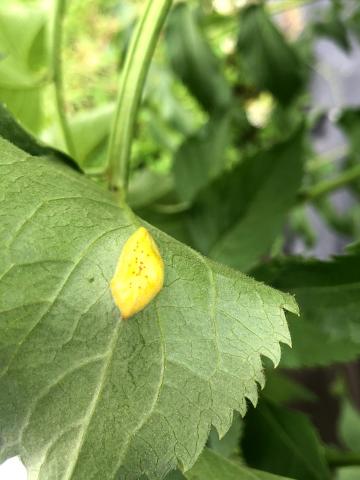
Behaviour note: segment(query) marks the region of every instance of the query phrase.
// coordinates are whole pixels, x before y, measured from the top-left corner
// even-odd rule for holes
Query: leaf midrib
[[[79,459],[82,448],[86,439],[86,433],[93,417],[104,387],[106,378],[114,353],[116,344],[119,338],[124,322],[123,320],[119,319],[114,330],[106,355],[107,359],[103,366],[97,388],[94,393],[93,398],[84,421],[79,438],[78,443],[74,450],[75,454],[72,462],[65,473],[64,480],[71,480]]]
[[[160,336],[161,354],[161,368],[158,385],[155,392],[153,400],[148,411],[129,435],[120,452],[119,460],[117,462],[113,472],[112,473],[109,478],[116,478],[116,475],[119,468],[128,451],[131,442],[134,437],[148,421],[153,413],[160,397],[161,392],[164,384],[165,371],[166,365],[166,343],[163,334],[159,317],[157,309],[155,303],[154,308],[156,312],[156,318],[158,323]]]

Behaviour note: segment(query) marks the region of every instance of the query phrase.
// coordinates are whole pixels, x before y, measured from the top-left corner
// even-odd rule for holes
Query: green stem
[[[301,201],[312,201],[327,194],[351,183],[360,178],[360,165],[356,165],[356,166],[345,171],[334,178],[320,182],[316,185],[306,190],[301,193]]]
[[[325,453],[327,461],[330,467],[336,468],[346,466],[360,466],[360,452],[346,452],[340,451],[333,449],[326,449]]]
[[[108,153],[108,172],[110,189],[118,192],[123,200],[127,192],[131,146],[134,133],[135,121],[145,82],[157,41],[173,0],[149,0],[136,28],[126,58],[124,67],[120,76],[117,103],[110,139]]]
[[[320,208],[321,213],[323,217],[330,227],[346,235],[351,236],[353,232],[353,219],[350,211],[339,213],[333,204],[328,197],[323,197],[318,200],[317,206]]]
[[[68,153],[75,159],[75,148],[71,132],[66,115],[66,107],[64,95],[63,70],[62,67],[62,53],[63,31],[63,23],[65,15],[66,5],[66,0],[55,0],[54,10],[52,40],[52,68],[53,80],[55,91],[55,99],[57,112],[63,136]]]
[[[348,150],[348,146],[343,145],[342,146],[335,148],[330,149],[329,151],[315,156],[309,161],[305,167],[307,172],[311,173],[316,171],[324,167],[332,164],[338,159],[345,156]]]

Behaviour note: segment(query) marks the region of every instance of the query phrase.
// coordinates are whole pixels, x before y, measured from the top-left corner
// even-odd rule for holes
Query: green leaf
[[[347,467],[343,467],[338,469],[336,473],[335,480],[358,480],[360,477],[360,467],[358,466],[349,466]]]
[[[300,401],[305,402],[311,402],[317,399],[315,395],[301,384],[296,382],[284,374],[278,371],[271,371],[273,372],[268,372],[266,386],[262,395],[273,402],[280,404],[286,404]]]
[[[360,36],[360,10],[358,7],[346,21],[346,24],[352,32],[356,35],[359,40]]]
[[[168,213],[162,211],[163,206],[158,206],[155,204],[148,207],[136,209],[136,212],[139,216],[166,233],[171,236],[187,245],[192,246],[192,241],[186,227],[186,218],[185,213],[181,212],[168,214]]]
[[[5,139],[9,141],[18,147],[30,154],[35,156],[42,155],[48,153],[45,147],[39,144],[37,140],[29,133],[22,128],[14,119],[10,113],[2,103],[0,103],[0,136]]]
[[[262,401],[256,409],[251,409],[246,415],[242,446],[244,457],[251,466],[278,474],[287,476],[301,480],[325,480],[330,478],[330,473],[326,465],[324,453],[320,445],[318,436],[307,417],[301,413],[288,410],[269,402]]]
[[[296,259],[274,262],[253,272],[257,278],[271,284],[275,287],[280,288],[285,285],[295,295],[301,310],[301,322],[290,317],[289,324],[293,342],[292,351],[285,349],[282,361],[282,366],[293,367],[327,365],[337,362],[344,362],[357,358],[360,352],[360,310],[359,281],[360,255],[354,251],[352,255],[339,257],[330,262]]]
[[[103,172],[106,167],[106,149],[108,145],[108,138],[112,116],[114,112],[114,105],[104,105],[91,112],[85,112],[77,115],[70,124],[73,140],[76,146],[76,154],[78,163],[86,173],[96,173]]]
[[[207,444],[209,448],[224,457],[229,458],[233,456],[239,456],[240,442],[242,431],[242,423],[241,419],[239,415],[235,415],[231,426],[226,434],[220,439],[215,429],[211,430]]]
[[[136,170],[130,179],[128,199],[128,202],[133,209],[139,209],[151,204],[156,201],[161,199],[165,196],[173,191],[173,183],[174,185],[173,177],[169,174],[159,173],[146,168]]]
[[[330,20],[319,23],[315,25],[315,31],[319,36],[323,36],[327,37],[331,39],[341,48],[347,52],[350,52],[351,46],[346,27],[339,17],[332,17]]]
[[[299,94],[305,83],[305,68],[295,49],[287,43],[283,36],[275,26],[263,7],[259,5],[251,5],[241,11],[241,15],[238,42],[238,50],[244,70],[244,75],[260,89],[270,91],[282,104],[288,104]]]
[[[42,121],[42,89],[47,80],[48,74],[47,68],[46,17],[44,10],[18,6],[14,8],[3,6],[0,10],[0,53],[3,58],[0,61],[0,101],[4,103],[16,117],[20,121],[29,129],[34,132],[38,131]]]
[[[175,471],[171,471],[165,478],[165,480],[185,480],[185,478],[183,474],[178,470],[173,470]]]
[[[285,480],[285,477],[272,474],[252,469],[245,466],[234,463],[228,460],[214,452],[208,449],[205,449],[194,467],[189,471],[185,473],[186,480],[267,480]]]
[[[360,150],[360,109],[354,108],[350,108],[344,110],[339,118],[337,123],[349,139],[352,154],[358,157]]]
[[[343,403],[341,412],[339,420],[339,436],[345,446],[351,450],[358,452],[360,443],[360,413],[347,399]]]
[[[223,171],[226,165],[226,149],[229,145],[230,141],[230,124],[231,114],[213,115],[207,124],[198,131],[194,136],[190,137],[182,144],[175,157],[173,169],[175,178],[176,189],[182,201],[192,201],[196,194]]]
[[[315,23],[314,28],[316,34],[323,36],[328,37],[337,43],[338,46],[347,52],[351,51],[351,46],[349,37],[345,22],[342,19],[342,6],[341,1],[337,0],[332,0],[330,7],[326,13],[324,21],[319,22]]]
[[[46,155],[54,155],[73,168],[79,171],[77,164],[69,157],[65,154],[50,147],[41,144],[29,133],[22,128],[14,119],[6,108],[0,103],[0,137],[11,142],[11,143],[25,151],[31,155],[35,156]]]
[[[202,450],[212,423],[223,436],[230,426],[234,409],[245,414],[247,398],[256,403],[258,395],[258,384],[263,385],[264,377],[261,355],[268,356],[276,365],[280,358],[280,342],[290,343],[284,309],[297,312],[297,305],[292,297],[265,286],[240,273],[216,264],[148,225],[164,258],[166,282],[158,297],[143,311],[128,321],[122,321],[112,299],[109,287],[121,248],[131,233],[143,223],[124,205],[121,209],[104,190],[54,159],[30,156],[0,138],[1,223],[0,228],[1,255],[0,260],[0,362],[1,366],[0,403],[1,459],[20,453],[34,480],[65,479],[87,480],[91,478],[135,480],[145,473],[150,479],[160,478],[179,465],[185,470],[191,467]]]
[[[231,100],[231,92],[230,87],[220,68],[220,64],[200,29],[193,10],[184,3],[179,3],[173,10],[169,18],[166,33],[166,39],[170,62],[175,72],[192,94],[207,111],[212,112],[216,110],[222,110],[228,106]]]
[[[106,152],[108,144],[111,121],[114,111],[114,105],[107,104],[90,111],[81,112],[76,115],[70,120],[69,125],[76,152],[76,161],[81,167],[83,171],[89,174],[98,174],[104,172],[106,168]],[[66,151],[63,136],[58,129],[54,129],[54,137],[51,142],[61,149]]]
[[[254,156],[249,157],[200,192],[189,215],[188,227],[194,246],[203,253],[218,261],[241,270],[247,270],[253,267],[262,255],[268,252],[277,235],[281,232],[287,214],[295,202],[298,190],[301,184],[304,154],[303,131],[299,130],[286,140]]]

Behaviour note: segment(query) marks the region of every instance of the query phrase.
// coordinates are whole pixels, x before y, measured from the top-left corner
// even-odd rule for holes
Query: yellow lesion
[[[134,315],[146,307],[161,290],[164,282],[164,264],[161,255],[155,242],[148,230],[141,226],[136,232],[131,235],[124,245],[120,255],[114,276],[111,281],[110,285],[112,294],[115,302],[120,310],[122,318],[126,319]]]

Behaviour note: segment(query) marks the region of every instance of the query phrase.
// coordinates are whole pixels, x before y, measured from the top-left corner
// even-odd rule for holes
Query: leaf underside
[[[105,479],[135,480],[143,474],[158,479],[177,466],[184,470],[191,467],[203,448],[212,423],[222,436],[230,426],[234,410],[245,412],[247,399],[256,404],[259,385],[265,384],[260,355],[267,355],[276,365],[280,358],[280,342],[291,343],[283,309],[298,311],[293,298],[211,261],[147,224],[159,247],[165,262],[165,286],[157,297],[144,311],[127,321],[121,321],[108,287],[121,249],[128,236],[143,223],[125,206],[120,209],[102,189],[55,159],[31,156],[0,138],[0,392],[0,437],[1,459],[20,453],[29,471],[30,479]]]

